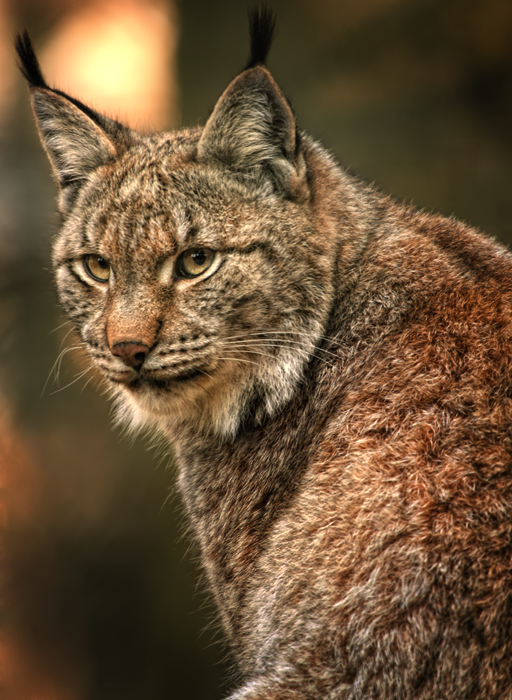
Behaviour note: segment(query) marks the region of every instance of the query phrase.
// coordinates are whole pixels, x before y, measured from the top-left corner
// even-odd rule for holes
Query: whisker
[[[250,344],[259,345],[262,341],[250,340],[250,339],[243,342],[236,342],[222,343],[226,347],[243,350],[255,354],[261,354],[268,357],[274,357],[274,355],[267,353],[257,353],[253,348],[249,347]],[[319,354],[322,352],[337,358],[337,356],[333,353],[328,353],[328,351],[323,351],[318,348],[314,351],[307,350],[308,355],[331,367],[335,367],[335,364]],[[292,344],[300,346],[303,345],[298,341],[282,340],[280,345],[275,344],[273,347],[286,347]]]
[[[64,356],[69,352],[76,350],[82,349],[82,345],[77,345],[75,346],[70,346],[64,349],[60,352],[51,369],[46,380],[42,390],[41,396],[44,395],[46,389],[52,375],[54,376],[54,381],[58,381],[59,376],[62,363]]]
[[[54,373],[55,382],[60,382],[60,375],[62,368],[64,357],[66,353],[64,350],[60,355],[58,364]],[[71,346],[65,350],[81,351],[85,352],[83,345],[79,345],[75,346]]]
[[[230,336],[222,341],[243,340],[246,342],[260,342],[261,336],[267,337],[272,342],[280,341],[282,343],[293,343],[297,345],[305,345],[308,340],[299,337],[294,340],[287,337],[283,338],[277,337],[282,334],[300,336],[296,331],[270,331],[266,332],[250,333],[243,335]],[[315,351],[340,359],[337,354],[319,347],[315,347]],[[320,336],[321,338],[325,339],[334,340],[326,336]],[[275,337],[269,337],[273,335]]]
[[[62,391],[63,391],[71,386],[81,379],[82,377],[92,369],[92,366],[91,366],[81,372],[70,382],[65,386],[58,389],[50,393],[52,394],[49,395],[53,395]]]
[[[321,334],[305,334],[303,331],[272,330],[270,329],[266,331],[248,332],[242,334],[229,336],[229,338],[242,338],[254,336],[288,335],[302,336],[306,335],[306,337],[314,337],[316,339],[328,340],[337,342],[337,338],[333,336],[328,336]]]
[[[249,364],[256,365],[254,366],[259,366],[259,363],[248,360],[234,356],[232,357],[219,357],[215,358],[218,359],[222,361],[232,361],[243,362]],[[271,357],[270,354],[269,357]]]
[[[242,345],[236,346],[238,345],[234,345],[226,348],[226,349],[231,350],[245,350],[249,353],[253,355],[259,355],[266,358],[275,359],[275,356],[268,352],[264,352],[251,349],[247,349]],[[218,359],[223,359],[222,357]],[[256,364],[258,363],[253,363]]]
[[[56,332],[65,326],[71,324],[71,321],[67,321],[61,324],[48,333],[50,335]]]
[[[258,362],[252,362],[243,358],[237,356],[227,357],[221,357],[219,356],[215,358],[224,361],[232,361],[243,362],[257,366],[260,366]],[[274,359],[276,357],[268,353],[256,352],[252,349],[248,351],[252,354],[257,354],[263,357]],[[321,362],[330,367],[335,367],[334,363],[332,363],[325,359],[312,354],[311,356],[317,359]],[[239,349],[244,350],[243,345]]]
[[[59,347],[62,348],[62,347],[66,340],[72,332],[73,332],[74,328],[70,328],[62,339]]]
[[[235,339],[229,338],[222,341],[223,342],[243,342],[256,344],[264,342],[271,343],[292,344],[301,345],[305,347],[311,347],[307,340],[303,339],[282,338],[278,337],[268,338],[244,338],[241,336]],[[333,355],[337,357],[336,353],[333,353],[320,347],[316,347],[315,349],[325,353]]]
[[[94,373],[87,381],[83,386],[80,392],[81,393],[82,393],[91,381],[95,378]],[[92,366],[91,368],[88,369],[92,369]]]

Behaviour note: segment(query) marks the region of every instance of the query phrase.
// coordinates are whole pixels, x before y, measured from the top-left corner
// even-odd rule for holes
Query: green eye
[[[216,253],[212,250],[207,248],[197,248],[186,251],[178,258],[177,265],[177,271],[180,276],[190,278],[197,277],[206,271],[212,263]]]
[[[83,265],[85,270],[90,277],[96,281],[104,283],[109,281],[111,270],[110,264],[103,258],[97,255],[86,255],[83,259]]]

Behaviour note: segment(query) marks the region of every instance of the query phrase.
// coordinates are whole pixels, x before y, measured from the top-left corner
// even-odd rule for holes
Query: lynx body
[[[59,184],[62,225],[53,250],[59,299],[114,396],[120,420],[167,435],[179,466],[179,485],[221,619],[237,660],[241,680],[232,700],[358,699],[503,700],[512,696],[512,258],[503,248],[459,222],[402,205],[348,174],[318,144],[297,130],[293,112],[264,64],[272,33],[272,19],[264,12],[252,16],[252,53],[248,66],[227,88],[204,127],[144,137],[46,84],[27,36],[18,39],[18,51],[30,88],[38,128]]]

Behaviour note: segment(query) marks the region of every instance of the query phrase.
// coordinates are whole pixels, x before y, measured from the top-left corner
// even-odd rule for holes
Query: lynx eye
[[[206,248],[196,248],[185,251],[178,259],[177,264],[177,271],[180,276],[191,278],[198,276],[205,272],[211,265],[215,256],[215,252],[213,250]]]
[[[104,283],[109,281],[111,270],[110,264],[102,257],[97,255],[86,255],[83,259],[83,265],[85,270],[90,277],[96,281]]]

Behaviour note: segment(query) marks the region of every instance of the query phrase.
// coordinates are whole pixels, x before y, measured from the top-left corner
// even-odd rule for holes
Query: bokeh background
[[[203,123],[219,95],[245,62],[247,51],[247,8],[255,4],[239,0],[29,0],[0,0],[0,575],[0,695],[8,700],[113,700],[222,698],[233,684],[228,657],[196,565],[197,555],[186,531],[179,500],[174,491],[174,469],[168,452],[112,429],[108,405],[91,370],[71,348],[75,343],[58,309],[49,266],[50,242],[56,226],[54,202],[56,191],[32,121],[27,90],[17,72],[12,49],[12,33],[25,27],[31,32],[50,83],[147,131]],[[507,244],[512,243],[512,2],[505,0],[276,0],[266,3],[278,12],[278,31],[268,65],[294,105],[301,126],[324,143],[345,165],[402,199],[471,222]]]

